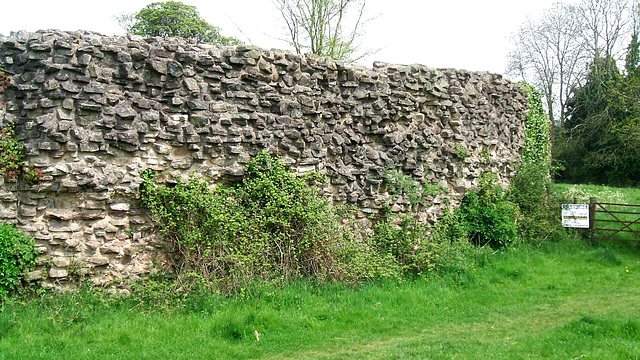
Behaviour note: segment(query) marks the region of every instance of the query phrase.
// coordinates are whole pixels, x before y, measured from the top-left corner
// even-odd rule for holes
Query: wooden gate
[[[602,240],[627,241],[633,241],[640,242],[640,205],[609,203],[603,203],[597,202],[596,198],[591,197],[589,207],[590,216],[589,217],[589,226],[594,235],[600,235]]]

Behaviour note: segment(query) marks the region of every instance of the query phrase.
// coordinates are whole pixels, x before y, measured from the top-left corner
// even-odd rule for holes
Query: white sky
[[[544,9],[550,8],[556,0],[538,0],[532,1],[510,0],[367,0],[366,13],[371,20],[364,26],[363,48],[380,49],[377,53],[361,61],[362,65],[369,66],[376,60],[392,63],[405,64],[420,63],[433,68],[455,68],[503,73],[506,65],[506,57],[511,46],[510,36],[528,16],[534,17]],[[108,35],[123,33],[114,18],[118,13],[135,13],[154,0],[0,0],[0,9],[2,16],[0,23],[0,34],[7,35],[12,31],[23,30],[34,31],[40,29],[89,30]],[[284,37],[284,24],[271,0],[182,0],[187,4],[196,6],[203,18],[213,25],[220,27],[223,35],[232,36],[265,48],[286,48],[287,44],[277,39]]]

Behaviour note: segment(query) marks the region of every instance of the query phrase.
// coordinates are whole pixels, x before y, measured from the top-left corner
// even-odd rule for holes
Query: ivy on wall
[[[546,165],[550,164],[550,154],[549,150],[550,136],[550,129],[548,119],[543,107],[541,93],[537,91],[534,87],[525,82],[519,83],[526,92],[527,100],[530,106],[530,111],[525,122],[525,145],[522,152],[522,161],[526,163],[537,163],[542,165]]]

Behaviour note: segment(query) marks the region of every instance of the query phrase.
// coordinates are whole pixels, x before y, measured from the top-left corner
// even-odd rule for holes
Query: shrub
[[[342,280],[354,282],[378,278],[399,278],[404,274],[426,274],[439,269],[467,269],[471,260],[468,256],[471,246],[461,217],[456,213],[449,214],[433,228],[419,223],[414,215],[388,215],[379,220],[370,228],[354,217],[354,210],[346,207],[331,207],[326,199],[322,199],[308,183],[322,179],[319,175],[296,176],[274,156],[262,152],[247,165],[243,179],[230,186],[209,186],[205,180],[193,174],[188,181],[177,181],[171,186],[159,182],[153,172],[147,171],[142,174],[143,181],[140,190],[141,203],[148,209],[168,242],[181,288],[196,283],[226,292],[241,289],[254,282],[265,281],[276,284],[302,278],[312,278],[321,282],[327,280]],[[416,201],[440,189],[436,186],[422,186],[391,171],[389,177],[396,194],[409,195]]]
[[[0,226],[0,299],[4,298],[12,291],[16,290],[23,280],[26,272],[33,270],[35,267],[38,253],[35,247],[35,240],[25,235],[12,225],[3,222]]]
[[[483,253],[484,249],[473,246],[469,240],[469,236],[459,212],[452,211],[445,214],[433,227],[429,229],[429,234],[432,242],[439,244],[433,260],[434,264],[434,268],[438,273],[447,274],[462,274],[472,269],[477,262],[477,255]]]
[[[374,233],[370,241],[379,257],[387,260],[388,271],[393,271],[397,274],[406,274],[426,276],[431,273],[449,273],[456,274],[463,273],[472,268],[476,261],[475,256],[476,250],[470,242],[464,224],[458,212],[448,212],[435,225],[431,226],[420,224],[413,215],[400,215],[399,224],[394,224],[396,216],[392,216],[388,219],[375,224]]]
[[[507,199],[499,185],[495,184],[495,177],[490,174],[484,174],[481,179],[478,192],[471,190],[463,197],[460,207],[457,211],[460,217],[464,227],[473,243],[480,246],[489,245],[492,247],[500,247],[508,245],[516,241],[518,237],[516,222],[518,215],[518,207]]]
[[[559,218],[561,201],[554,196],[551,191],[551,182],[548,172],[548,167],[541,163],[526,162],[521,164],[516,175],[511,183],[508,196],[511,201],[518,205],[521,215],[518,222],[518,229],[521,237],[525,240],[531,242],[539,242],[545,240],[559,240],[567,233],[562,226]]]
[[[551,162],[549,148],[550,137],[549,122],[543,107],[540,93],[527,83],[521,83],[522,87],[526,90],[528,102],[531,108],[525,123],[525,145],[522,151],[522,161],[516,175],[512,180],[507,198],[517,205],[522,215],[518,220],[518,228],[521,237],[525,240],[533,242],[549,239],[557,239],[562,237],[566,234],[558,218],[560,201],[552,196],[550,189],[551,183]]]
[[[262,152],[248,163],[243,181],[229,187],[219,185],[211,189],[204,180],[192,175],[187,182],[178,181],[173,187],[157,183],[152,172],[144,172],[140,193],[142,204],[149,209],[169,243],[175,267],[179,274],[195,274],[222,290],[231,290],[256,279],[283,281],[287,282],[300,277],[314,277],[318,279],[355,279],[377,276],[380,262],[371,258],[372,252],[351,227],[341,224],[341,217],[306,182],[318,178],[317,174],[298,178],[275,157]]]
[[[389,190],[396,200],[403,195],[408,201],[409,205],[414,208],[418,205],[425,206],[429,198],[445,192],[445,189],[439,184],[422,184],[411,178],[396,170],[389,170],[385,172],[384,177],[385,182],[389,185]]]

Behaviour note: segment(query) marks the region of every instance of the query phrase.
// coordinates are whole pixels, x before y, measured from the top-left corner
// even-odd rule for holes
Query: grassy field
[[[0,314],[0,359],[194,359],[198,358],[235,359],[261,358],[274,359],[424,359],[498,359],[546,358],[637,359],[640,354],[640,251],[636,244],[616,244],[586,245],[576,239],[539,248],[523,246],[492,255],[491,261],[481,268],[468,273],[429,279],[366,284],[357,288],[334,285],[318,286],[302,283],[278,291],[264,287],[243,291],[233,299],[193,294],[180,308],[163,312],[161,302],[153,304],[154,300],[136,302],[83,292],[10,302]]]
[[[301,282],[279,290],[265,285],[244,289],[231,298],[199,293],[184,296],[164,292],[162,286],[142,288],[132,297],[119,298],[88,289],[62,294],[47,294],[13,299],[0,306],[0,360],[19,359],[397,359],[636,359],[640,358],[640,247],[637,243],[589,242],[569,236],[565,241],[536,245],[521,245],[495,252],[483,251],[475,268],[464,273],[441,274],[422,279],[366,283],[358,287],[329,284],[322,286]],[[626,192],[630,203],[637,191],[600,189],[598,191]],[[566,185],[557,185],[557,191],[568,191]]]

